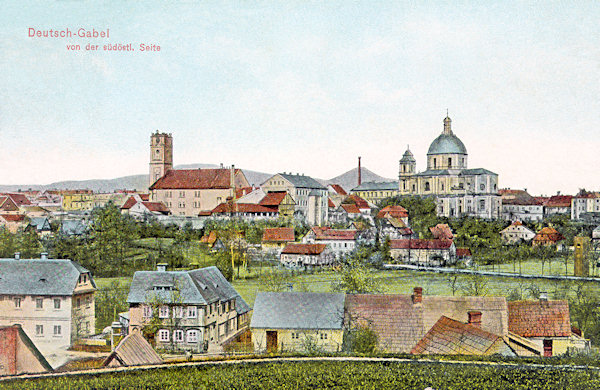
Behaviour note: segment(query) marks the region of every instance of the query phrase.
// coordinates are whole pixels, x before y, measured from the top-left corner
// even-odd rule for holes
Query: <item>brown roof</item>
[[[334,229],[327,227],[314,227],[310,230],[315,234],[315,240],[355,240],[358,231],[353,229],[346,230]]]
[[[6,196],[0,196],[0,210],[5,211],[16,211],[19,209],[17,204],[10,197]]]
[[[359,196],[354,194],[351,194],[346,197],[342,203],[347,204],[354,204],[360,209],[370,209],[368,202]]]
[[[162,213],[167,214],[170,212],[169,208],[165,206],[162,202],[149,202],[143,201],[142,203],[149,211],[154,212],[158,212]]]
[[[550,227],[544,227],[537,233],[533,240],[535,242],[544,243],[553,242],[555,243],[564,239],[564,236],[555,229]]]
[[[453,239],[453,234],[448,224],[437,224],[436,226],[432,227],[429,228],[434,238],[439,239]]]
[[[222,203],[215,207],[212,211],[213,214],[228,213],[273,213],[277,210],[260,205],[256,204],[238,203]]]
[[[150,188],[151,190],[162,189],[226,189],[232,187],[231,178],[231,170],[226,168],[218,169],[192,169],[170,170],[162,177],[155,182]],[[235,175],[243,172],[239,169],[235,169]]]
[[[409,352],[424,335],[430,330],[442,315],[463,322],[468,322],[468,311],[482,311],[481,324],[482,329],[501,336],[508,333],[506,301],[504,297],[464,297],[422,296],[422,303],[414,303],[411,295],[383,294],[348,294],[346,300],[350,320],[367,325],[377,333],[379,348],[391,352]]]
[[[262,239],[262,242],[287,242],[291,241],[291,242],[295,241],[295,235],[294,228],[290,227],[281,227],[279,228],[265,228]]]
[[[159,355],[139,332],[133,332],[124,338],[107,358],[104,362],[102,366],[132,366],[141,365],[162,364],[163,361]]]
[[[567,301],[514,301],[508,303],[508,321],[509,331],[523,337],[567,337],[571,335],[571,331],[569,306]]]
[[[140,197],[142,201],[150,201],[150,194],[139,194]]]
[[[390,240],[391,248],[392,249],[449,249],[453,242],[452,240],[442,239],[436,239],[432,240],[424,239],[400,239],[398,240]]]
[[[121,207],[121,209],[127,210],[132,208],[137,202],[137,200],[132,196],[131,195]]]
[[[359,208],[354,204],[341,204],[341,208],[349,214],[359,214],[360,212]]]
[[[328,207],[331,208],[335,208],[335,205],[331,198],[328,198]]]
[[[4,193],[3,196],[7,196],[11,198],[17,206],[27,205],[31,205],[31,203],[27,196],[23,194],[13,193]]]
[[[287,244],[281,253],[284,254],[293,254],[314,255],[320,255],[324,250],[326,246],[325,244],[303,244],[297,243],[299,244]]]
[[[342,195],[347,195],[347,193],[340,185],[336,184],[331,184],[331,186],[337,194]]]
[[[551,196],[545,203],[546,208],[547,207],[571,207],[571,203],[573,196],[567,195],[554,195],[556,196]]]
[[[216,242],[217,238],[217,232],[213,230],[214,231],[210,231],[208,235],[204,235],[201,239],[201,243],[205,243],[211,245],[212,245]]]
[[[287,191],[279,191],[275,192],[268,192],[265,196],[259,203],[261,205],[266,207],[269,206],[279,206],[287,195]]]
[[[408,211],[404,208],[401,206],[387,206],[382,209],[381,209],[377,215],[377,218],[383,218],[388,214],[396,218],[401,218],[408,217]]]
[[[456,256],[459,257],[465,257],[472,256],[472,254],[469,248],[456,248]]]
[[[25,217],[24,215],[16,214],[0,214],[0,218],[1,217],[8,222],[20,222],[24,221]]]
[[[442,316],[420,341],[411,349],[411,354],[449,354],[472,355],[484,355],[496,352],[494,347],[495,343],[499,341],[503,344],[501,337],[470,324],[466,324],[444,316]]]

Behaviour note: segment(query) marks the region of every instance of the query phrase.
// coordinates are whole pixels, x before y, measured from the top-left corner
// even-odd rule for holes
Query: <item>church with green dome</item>
[[[438,215],[453,218],[459,218],[463,216],[470,216],[488,219],[498,219],[501,214],[501,198],[498,193],[498,174],[482,168],[469,169],[467,163],[468,154],[465,145],[452,131],[451,120],[448,116],[444,119],[444,130],[430,145],[427,155],[427,169],[421,173],[416,173],[416,160],[408,148],[399,162],[399,195],[434,196],[436,199]]]

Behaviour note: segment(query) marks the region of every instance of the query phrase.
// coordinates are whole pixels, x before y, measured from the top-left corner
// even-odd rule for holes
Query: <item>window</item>
[[[321,340],[327,340],[327,333],[320,333],[320,336]]]
[[[448,158],[448,166],[451,167],[452,165],[452,159],[450,158]]]
[[[173,333],[173,340],[176,342],[183,342],[184,338],[184,331],[182,330],[175,330]]]
[[[200,197],[200,191],[195,191],[194,194],[195,197]]]
[[[184,308],[180,306],[176,306],[178,307],[174,307],[173,312],[174,319],[175,318],[183,318],[184,316]]]
[[[187,333],[187,342],[190,343],[194,343],[198,342],[198,331],[196,330],[188,330]]]
[[[185,191],[180,191],[179,193],[179,197],[182,198],[186,197],[185,196]]]
[[[483,199],[482,198],[479,202],[479,209],[480,211],[484,211],[485,209],[485,200]]]
[[[161,306],[159,310],[159,318],[168,318],[169,316],[169,307],[167,306]]]
[[[53,334],[56,336],[60,336],[62,334],[61,331],[61,325],[54,325],[54,329],[52,330],[54,330]]]
[[[294,339],[299,339],[299,333],[293,333],[295,332],[291,333],[291,338]]]
[[[36,309],[42,309],[43,307],[43,298],[36,298]]]
[[[485,184],[480,184],[480,190],[483,191],[485,190]]]
[[[430,186],[429,182],[425,182],[425,191],[430,191]]]
[[[43,334],[43,325],[36,325],[36,335],[38,336],[42,336]]]
[[[81,304],[81,300],[82,299],[78,298],[76,300],[76,307],[79,308]]]
[[[196,318],[197,316],[197,307],[195,306],[189,306],[187,309],[187,317],[190,318]]]
[[[58,298],[56,298],[52,301],[54,301],[54,309],[60,309],[61,307],[61,300]]]
[[[88,298],[87,296],[85,300],[86,304],[86,308],[92,307],[91,306],[91,297],[88,296]]]
[[[143,308],[143,316],[144,318],[148,318],[152,317],[152,307],[150,306],[145,305]]]
[[[169,330],[164,329],[160,329],[158,333],[159,339],[162,342],[168,342],[169,340]]]
[[[14,298],[15,309],[16,308],[21,308],[21,298]]]

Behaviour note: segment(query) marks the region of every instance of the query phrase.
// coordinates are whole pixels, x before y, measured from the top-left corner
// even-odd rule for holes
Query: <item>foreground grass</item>
[[[429,387],[438,389],[600,389],[600,374],[596,371],[568,371],[553,367],[533,368],[520,366],[502,367],[491,365],[445,365],[421,362],[409,363],[387,362],[347,362],[323,361],[317,362],[238,363],[234,367],[230,365],[162,368],[149,371],[140,371],[61,378],[16,381],[0,384],[0,388],[25,390],[30,389],[231,389],[422,389]]]

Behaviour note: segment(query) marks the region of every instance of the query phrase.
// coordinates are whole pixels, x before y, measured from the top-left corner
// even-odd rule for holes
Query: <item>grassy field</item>
[[[234,366],[224,365],[161,368],[148,371],[139,371],[60,378],[17,381],[0,384],[0,388],[25,390],[32,389],[222,389],[413,389],[508,389],[600,389],[600,374],[596,371],[568,371],[554,367],[534,368],[519,366],[510,367],[491,365],[455,365],[427,363],[375,362],[314,361],[310,362],[241,363]]]

